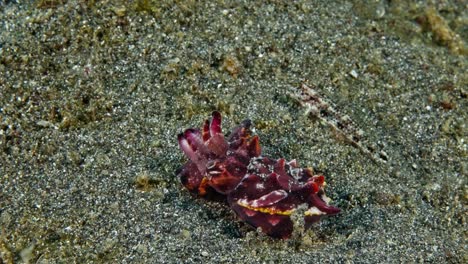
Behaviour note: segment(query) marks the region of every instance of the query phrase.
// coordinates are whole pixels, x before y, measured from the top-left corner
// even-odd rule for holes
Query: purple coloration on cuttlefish
[[[214,111],[211,120],[206,120],[201,130],[190,128],[178,135],[178,141],[181,149],[190,160],[177,171],[182,183],[192,194],[210,199],[226,199],[231,207],[242,220],[255,228],[260,227],[263,232],[275,238],[289,238],[293,230],[291,215],[300,205],[306,204],[307,208],[304,213],[305,227],[309,227],[314,223],[319,221],[321,216],[338,214],[341,210],[328,204],[329,199],[324,193],[325,180],[323,175],[314,175],[311,168],[300,168],[295,160],[288,162],[281,158],[277,159],[261,156],[261,149],[257,135],[251,136],[251,120],[246,120],[233,130],[227,138],[222,134],[221,123],[221,113]]]

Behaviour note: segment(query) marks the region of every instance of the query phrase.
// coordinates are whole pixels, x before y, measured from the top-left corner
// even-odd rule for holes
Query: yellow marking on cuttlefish
[[[236,202],[241,206],[248,209],[259,212],[266,213],[273,215],[290,215],[293,213],[294,209],[288,210],[283,211],[272,208],[264,207],[254,207],[243,201],[240,200]]]
[[[239,205],[250,210],[263,213],[267,213],[271,215],[279,215],[290,216],[295,210],[296,209],[292,209],[283,211],[272,208],[264,207],[254,207],[240,200],[236,202]],[[317,208],[313,207],[308,209],[308,210],[304,212],[304,216],[308,216],[321,215],[326,214]],[[317,210],[309,210],[312,209],[314,208]]]

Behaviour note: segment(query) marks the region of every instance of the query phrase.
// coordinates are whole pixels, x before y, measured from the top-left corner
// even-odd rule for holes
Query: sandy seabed
[[[467,263],[466,224],[467,198],[467,39],[467,7],[460,1],[445,1],[433,6],[420,1],[257,1],[101,1],[0,1],[0,263],[417,263]],[[264,155],[293,159],[324,174],[327,180],[327,194],[342,211],[338,216],[323,219],[320,224],[287,240],[274,240],[242,223],[226,205],[192,197],[175,176],[175,172],[186,160],[178,149],[176,135],[188,127],[197,127],[214,109],[223,113],[226,132],[245,118],[251,119],[260,138]],[[320,119],[310,117],[295,99],[302,82],[310,85],[342,115],[353,121],[363,133],[362,147],[374,153],[384,153],[386,162],[377,162]]]

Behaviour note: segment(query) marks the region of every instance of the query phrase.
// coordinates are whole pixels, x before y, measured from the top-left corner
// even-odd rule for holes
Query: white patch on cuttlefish
[[[314,207],[310,207],[307,211],[305,211],[304,215],[307,216],[321,215],[325,215],[327,213],[320,211],[317,207],[313,206]]]
[[[319,197],[327,204],[325,205],[329,205],[329,202],[332,200],[324,194],[323,194]]]

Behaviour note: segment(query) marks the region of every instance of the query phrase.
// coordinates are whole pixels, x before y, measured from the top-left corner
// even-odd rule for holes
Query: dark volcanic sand
[[[357,2],[335,1],[278,1],[242,3],[221,0],[206,4],[195,1],[89,1],[44,0],[40,1],[0,1],[0,263],[26,262],[35,263],[281,263],[398,263],[402,262],[467,263],[466,225],[467,191],[467,40],[467,9],[464,1],[448,0],[431,7],[423,1],[368,1]],[[188,127],[198,127],[215,109],[223,112],[225,132],[245,118],[251,118],[260,136],[264,154],[273,157],[296,158],[302,166],[310,166],[327,176],[327,195],[343,210],[339,216],[326,218],[311,230],[288,240],[273,240],[251,229],[237,219],[233,212],[223,204],[194,199],[181,185],[174,173],[185,160],[177,145],[176,134]],[[388,163],[375,162],[320,120],[309,117],[291,96],[305,80],[344,115],[348,115],[364,132],[365,146],[387,153]]]

